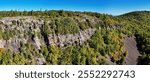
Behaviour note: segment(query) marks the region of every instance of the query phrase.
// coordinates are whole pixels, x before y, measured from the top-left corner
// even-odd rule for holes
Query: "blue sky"
[[[114,15],[118,15],[132,11],[137,11],[146,10],[150,11],[150,0],[0,0],[0,10],[41,10],[39,9],[46,10],[63,10],[80,11],[89,11],[102,13],[106,13]]]

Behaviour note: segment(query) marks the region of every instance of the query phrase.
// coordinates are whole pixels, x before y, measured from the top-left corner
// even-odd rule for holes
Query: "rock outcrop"
[[[41,49],[41,45],[50,45],[51,46],[56,45],[62,48],[73,44],[80,45],[82,44],[89,39],[95,33],[96,29],[97,28],[91,28],[79,31],[78,33],[72,34],[67,34],[63,35],[59,34],[55,34],[55,33],[40,37],[36,36],[36,34],[37,32],[41,34],[42,31],[41,30],[43,27],[45,21],[41,19],[36,18],[32,17],[8,17],[0,20],[0,28],[2,32],[8,31],[9,32],[13,31],[15,32],[14,35],[11,35],[14,37],[10,37],[8,40],[4,40],[3,37],[0,41],[0,48],[6,48],[10,49],[15,52],[19,52],[18,48],[20,47],[20,43],[22,42],[26,44],[26,43],[30,43],[34,45],[36,49]],[[46,44],[46,40],[44,43],[44,38],[46,37],[48,41],[47,44]],[[48,23],[50,23],[50,21],[46,21]]]
[[[90,28],[85,30],[78,32],[80,33],[73,34],[59,35],[61,34],[55,35],[57,34],[50,34],[48,38],[49,38],[49,44],[53,46],[53,45],[57,45],[61,47],[64,47],[72,44],[76,44],[81,45],[82,44],[89,39],[90,39],[91,36],[95,33],[96,29],[92,29]]]
[[[3,32],[3,36],[7,37],[7,39],[1,38],[0,41],[0,48],[4,48],[11,49],[13,51],[18,53],[19,51],[18,49],[20,46],[21,41],[22,43],[26,44],[29,39],[33,37],[29,35],[36,33],[37,32],[41,32],[40,29],[44,23],[44,21],[43,20],[39,20],[35,18],[31,17],[6,17],[8,18],[4,18],[0,20],[0,31]],[[40,45],[39,40],[36,36],[34,40],[36,41],[32,41],[30,42],[35,42],[36,46],[37,44],[38,49],[40,49]]]

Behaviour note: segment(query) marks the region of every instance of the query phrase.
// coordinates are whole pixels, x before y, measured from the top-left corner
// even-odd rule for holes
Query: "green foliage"
[[[27,64],[28,61],[26,60],[25,59],[22,55],[16,54],[14,54],[14,56],[13,60],[14,64],[19,65],[23,65]]]
[[[25,57],[21,55],[17,54],[13,54],[12,51],[8,50],[5,51],[0,53],[0,64],[7,65],[24,65],[30,63],[26,60],[28,59],[25,59]]]
[[[52,46],[50,49],[50,55],[49,53],[50,57],[50,63],[55,64],[59,64],[57,63],[61,60],[59,60],[61,56],[62,52],[61,49],[55,46]]]
[[[11,59],[12,57],[10,49],[8,52],[4,52],[4,51],[0,53],[0,64],[5,65],[7,65],[12,64]]]
[[[79,28],[78,24],[71,18],[62,18],[60,19],[61,18],[55,20],[56,26],[57,28],[56,33],[65,34],[73,34],[79,32],[80,29]]]
[[[41,49],[36,49],[34,44],[29,42],[27,44],[23,43],[20,44],[19,52],[17,53],[7,49],[5,51],[5,49],[0,52],[0,64],[8,65],[9,64],[17,65],[36,64],[35,61],[36,62],[35,58],[43,56],[46,61],[46,64],[52,64],[57,65],[55,64],[70,65],[92,65],[109,64],[108,58],[110,57],[110,62],[112,62],[118,64],[123,64],[125,58],[128,54],[128,52],[124,52],[123,49],[124,43],[123,45],[122,39],[123,35],[133,36],[133,34],[136,38],[137,45],[138,49],[142,55],[138,58],[138,64],[150,64],[150,12],[133,12],[129,13],[119,16],[114,16],[103,14],[87,12],[75,12],[59,10],[60,11],[50,10],[47,10],[43,11],[2,11],[0,12],[0,16],[1,18],[5,17],[24,16],[34,16],[36,17],[44,20],[44,23],[40,29],[41,32],[29,32],[25,31],[23,34],[23,38],[28,39],[32,39],[37,36],[41,39],[45,40],[46,45],[42,46],[41,45]],[[90,40],[81,45],[75,45],[75,44],[64,47],[66,48],[61,48],[57,46],[50,46],[48,42],[48,38],[49,34],[64,34],[62,35],[69,34],[74,34],[79,32],[79,31],[87,29],[88,28],[96,28],[96,33],[92,36]],[[14,37],[14,36],[18,36],[20,39],[22,33],[20,30],[16,30],[16,27],[14,30],[10,29],[2,29],[0,26],[0,40],[6,40],[6,41]],[[11,26],[13,26],[17,25],[17,21],[13,21]],[[37,28],[35,26],[35,24],[33,28]]]
[[[145,64],[143,65],[147,64],[145,65],[150,64],[150,31],[147,30],[149,29],[144,29],[146,30],[139,31],[139,32],[135,34],[136,38],[137,44],[138,49],[142,55],[142,56],[139,57],[139,63],[137,64]]]
[[[146,53],[142,54],[143,55],[139,57],[138,60],[139,61],[138,64],[141,65],[150,65],[150,54],[144,54]]]
[[[119,33],[115,30],[111,30],[111,31],[103,29],[99,30],[98,29],[91,39],[89,43],[90,43],[90,47],[94,48],[96,52],[100,53],[103,57],[104,56],[109,55],[112,59],[113,62],[117,62],[118,61],[122,58],[124,57],[123,54],[123,49],[122,51],[123,45],[122,38],[121,38]]]
[[[124,24],[126,24],[124,30],[126,30],[126,32],[124,31],[122,31],[130,36],[131,35],[135,35],[138,49],[141,55],[138,59],[138,64],[146,65],[144,64],[150,64],[150,58],[149,60],[150,54],[149,56],[150,52],[150,26],[149,28],[150,24],[150,12],[146,11],[141,12],[140,11],[134,12],[133,12],[125,14],[119,17],[122,18],[124,20],[125,20],[126,23]]]

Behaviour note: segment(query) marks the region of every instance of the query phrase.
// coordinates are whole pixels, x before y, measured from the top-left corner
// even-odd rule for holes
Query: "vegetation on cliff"
[[[132,36],[136,37],[137,46],[139,51],[141,55],[138,59],[138,64],[150,64],[150,12],[147,11],[133,12],[118,16],[113,16],[105,14],[94,13],[88,12],[75,12],[67,11],[59,10],[61,11],[49,10],[45,11],[1,11],[0,16],[1,20],[0,21],[0,63],[5,65],[10,64],[25,65],[32,64],[30,65],[39,64],[51,64],[72,65],[70,64],[77,65],[86,65],[117,64],[125,64],[125,58],[128,54],[128,51],[125,51],[124,48],[123,38],[126,34],[128,37]]]

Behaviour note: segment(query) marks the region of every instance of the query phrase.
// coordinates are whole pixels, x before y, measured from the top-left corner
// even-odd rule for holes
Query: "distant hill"
[[[141,15],[150,14],[150,11],[134,11],[132,12],[126,13],[120,16],[136,16]]]
[[[131,12],[118,16],[121,17],[122,17],[126,19],[136,19],[142,22],[142,20],[149,20],[150,18],[149,14],[150,16],[150,11],[133,11],[135,12]]]

